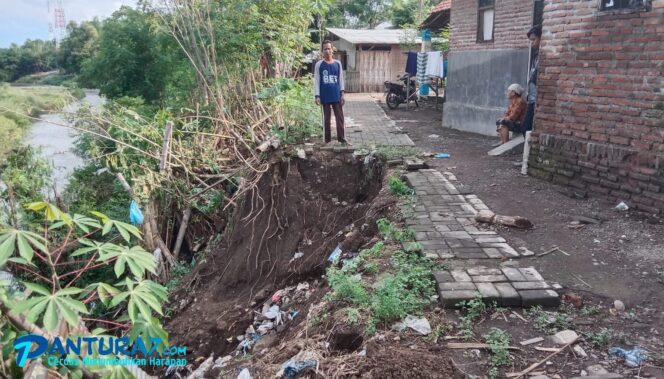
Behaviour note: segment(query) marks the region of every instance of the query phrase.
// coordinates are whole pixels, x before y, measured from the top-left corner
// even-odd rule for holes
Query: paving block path
[[[478,292],[485,301],[507,307],[527,307],[535,305],[554,307],[560,304],[559,295],[533,267],[518,268],[518,261],[508,266],[500,263],[534,255],[528,250],[513,249],[497,232],[479,228],[474,218],[479,211],[489,209],[481,200],[460,184],[452,173],[428,169],[420,169],[404,175],[406,181],[415,191],[414,201],[410,204],[402,204],[407,226],[415,232],[415,240],[421,245],[423,254],[431,259],[443,260],[455,269],[436,272],[435,277],[440,301],[445,308],[456,307],[460,301],[473,299]],[[354,144],[373,144],[414,145],[407,135],[397,133],[394,121],[390,120],[369,94],[347,94],[345,112],[348,139]]]

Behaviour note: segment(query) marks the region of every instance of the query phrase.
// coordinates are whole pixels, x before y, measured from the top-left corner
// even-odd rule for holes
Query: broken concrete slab
[[[510,140],[506,143],[499,146],[489,151],[487,154],[491,156],[499,156],[510,152],[524,143],[525,139],[523,135],[519,134]]]
[[[538,305],[545,307],[558,307],[560,304],[560,299],[558,295],[555,291],[551,290],[546,290],[541,289],[537,290],[523,290],[517,291],[521,297],[521,304],[524,308],[533,306]]]

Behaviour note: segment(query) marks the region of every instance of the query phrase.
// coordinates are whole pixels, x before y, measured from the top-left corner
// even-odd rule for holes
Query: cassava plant
[[[161,303],[167,298],[167,292],[164,287],[148,279],[149,274],[156,275],[158,270],[154,257],[140,246],[131,244],[142,238],[137,227],[109,218],[100,212],[91,212],[91,217],[78,214],[71,215],[46,202],[36,202],[27,205],[26,209],[35,213],[41,225],[19,229],[6,225],[0,225],[0,271],[5,271],[0,278],[0,336],[4,347],[12,347],[12,341],[20,332],[37,333],[48,339],[78,335],[103,335],[128,336],[132,342],[139,336],[158,337],[167,345],[167,335],[155,316],[162,313]],[[0,349],[0,371],[6,376],[17,367],[4,367],[12,350]],[[125,367],[98,367],[108,376],[122,377]],[[71,368],[72,372],[78,372],[83,368]],[[59,370],[69,370],[64,366]]]

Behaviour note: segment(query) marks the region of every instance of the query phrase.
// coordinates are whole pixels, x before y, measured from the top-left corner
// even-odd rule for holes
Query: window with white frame
[[[478,19],[477,42],[489,42],[493,41],[494,28],[495,12],[495,0],[478,0]]]

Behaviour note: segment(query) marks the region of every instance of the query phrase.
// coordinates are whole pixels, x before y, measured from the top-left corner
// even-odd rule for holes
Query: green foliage
[[[168,291],[173,291],[180,282],[182,278],[191,272],[196,265],[196,260],[192,259],[190,263],[182,262],[178,262],[172,266],[171,265],[169,280],[165,285]]]
[[[72,99],[67,90],[63,88],[37,88],[15,87],[0,83],[0,142],[0,163],[12,148],[19,146],[32,121],[29,117],[37,117],[43,112],[60,110],[65,105]]]
[[[0,224],[5,223],[17,226],[25,219],[25,214],[20,204],[24,202],[32,202],[40,199],[44,189],[50,184],[51,167],[46,160],[41,157],[38,149],[27,146],[25,147],[17,147],[11,150],[4,161],[0,160],[0,182],[5,185],[0,187]]]
[[[387,276],[378,283],[371,297],[371,307],[373,315],[377,320],[384,323],[400,319],[409,314],[419,313],[425,305],[430,304],[432,298],[435,294],[435,284],[432,274],[432,264],[429,260],[418,255],[401,252],[396,252],[392,258],[392,265],[397,274]]]
[[[388,10],[388,2],[381,0],[336,0],[332,2],[326,17],[328,26],[332,27],[355,28],[367,28],[372,29],[382,22],[387,20]]]
[[[0,48],[0,82],[6,81],[7,82],[14,81],[21,77],[35,73],[53,70],[56,68],[56,48],[53,41],[46,41],[38,39],[34,40],[27,39],[24,44],[20,46],[13,44],[8,48]]]
[[[9,283],[0,283],[0,306],[18,315],[24,316],[26,321],[49,331],[57,330],[62,320],[72,327],[79,328],[92,315],[100,314],[99,309],[105,310],[107,318],[91,319],[95,323],[110,323],[120,327],[119,332],[127,334],[135,339],[138,335],[149,336],[160,336],[167,345],[166,333],[154,316],[163,314],[161,304],[167,297],[166,288],[144,277],[147,272],[155,273],[156,265],[154,257],[139,246],[129,245],[141,235],[134,226],[112,219],[100,212],[90,212],[95,218],[76,214],[71,215],[46,202],[36,202],[28,205],[27,209],[36,213],[36,217],[43,217],[43,222],[20,229],[2,225],[0,229],[0,267],[7,265],[10,271],[19,273],[23,285],[28,291],[24,292]],[[107,277],[92,283],[84,283],[84,276],[110,266],[114,267],[112,278]],[[113,243],[118,239],[124,240],[128,245]],[[6,315],[1,315],[0,325],[4,324]]]
[[[94,164],[88,164],[74,170],[70,176],[69,181],[62,195],[71,213],[88,214],[90,211],[97,210],[107,215],[112,219],[123,220],[128,220],[128,209],[131,198],[121,186],[117,179],[111,174],[102,170],[100,171]]]
[[[396,176],[389,176],[388,179],[388,183],[389,189],[391,193],[397,196],[408,196],[414,193],[413,189],[411,188],[400,178]]]
[[[352,307],[348,307],[346,311],[346,315],[347,321],[349,325],[357,324],[360,320],[361,316],[359,310],[356,308]]]
[[[583,306],[580,311],[582,315],[587,316],[591,316],[596,315],[601,313],[602,307],[598,305],[586,305],[588,306]]]
[[[511,359],[508,349],[510,342],[510,336],[504,331],[498,328],[491,328],[488,334],[484,336],[489,347],[491,354],[489,362],[491,367],[489,373],[489,378],[499,378],[499,367],[510,365]]]
[[[396,227],[386,218],[380,218],[376,223],[380,234],[387,240],[392,240],[400,242],[404,242],[413,241],[415,234],[411,229],[404,229]]]
[[[311,77],[307,77],[300,80],[294,80],[286,78],[275,79],[267,83],[267,86],[260,91],[257,98],[267,105],[277,117],[273,122],[272,132],[285,144],[294,144],[303,142],[321,134],[321,110],[312,100],[313,86]]]
[[[79,74],[84,62],[92,57],[96,51],[97,47],[97,41],[99,37],[99,22],[84,21],[79,26],[76,22],[72,21],[67,25],[67,36],[61,42],[58,52],[58,61],[60,65],[67,73],[74,74]]]
[[[329,267],[327,271],[326,277],[333,291],[333,295],[334,299],[347,302],[351,304],[359,305],[363,305],[367,304],[369,298],[366,289],[364,288],[360,279],[334,267]]]
[[[446,57],[450,49],[450,44],[449,46],[450,38],[450,28],[448,24],[436,35],[433,36],[432,41],[432,51],[440,51],[444,52]]]
[[[383,159],[389,161],[404,158],[402,157],[414,156],[418,155],[418,151],[416,148],[408,146],[381,145],[380,145],[377,145],[375,148],[376,154]]]
[[[558,312],[553,312],[543,311],[542,306],[532,306],[527,312],[529,316],[533,318],[535,328],[541,331],[549,333],[554,333],[561,330],[569,329],[571,326],[571,318],[569,314],[569,309],[561,307]]]
[[[422,8],[420,8],[420,0],[393,0],[389,9],[389,17],[392,24],[397,27],[402,28],[406,27],[410,25],[418,26],[425,20],[429,13],[432,6],[433,6],[440,2],[436,0],[426,0],[422,1]]]
[[[80,31],[76,41],[72,41],[71,70],[81,73],[79,79],[81,86],[99,88],[101,94],[111,99],[115,99],[124,96],[141,97],[150,103],[165,99],[167,95],[167,89],[171,89],[169,95],[179,97],[180,101],[187,96],[180,93],[180,87],[186,92],[193,84],[193,74],[188,67],[186,59],[173,39],[162,29],[152,27],[159,17],[152,12],[137,10],[124,6],[104,21],[98,38],[94,36],[94,26],[85,23],[76,29]]]
[[[613,330],[608,328],[604,327],[599,330],[600,331],[594,332],[589,334],[590,340],[595,347],[599,348],[603,348],[609,345],[609,344],[616,336]]]
[[[376,258],[380,257],[383,250],[384,246],[383,242],[377,242],[370,248],[361,250],[359,255],[365,257],[371,257]]]
[[[474,322],[487,311],[487,307],[482,298],[481,294],[477,292],[474,299],[460,302],[457,306],[460,306],[465,314],[460,317],[460,322],[459,326],[462,337],[467,340],[471,339],[473,336],[473,332]]]

